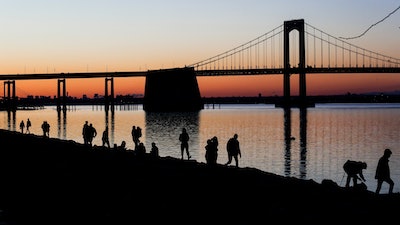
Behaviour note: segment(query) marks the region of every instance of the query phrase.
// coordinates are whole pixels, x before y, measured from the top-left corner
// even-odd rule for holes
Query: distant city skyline
[[[366,29],[399,7],[399,2],[390,0],[377,1],[373,0],[344,0],[330,1],[310,0],[306,1],[286,0],[274,2],[258,0],[185,1],[181,0],[163,1],[159,0],[141,1],[131,1],[121,0],[111,1],[79,0],[59,1],[41,0],[35,1],[16,0],[3,2],[0,11],[0,25],[3,34],[0,38],[0,74],[120,71],[138,71],[182,67],[213,56],[238,46],[275,28],[287,20],[300,19],[336,37],[353,37],[363,33]],[[307,74],[307,94],[312,95],[359,93],[373,91],[381,92],[398,90],[400,86],[400,76],[396,74]],[[260,92],[263,96],[282,95],[282,75],[264,75],[266,76],[230,77],[198,77],[201,95],[205,97],[220,96],[257,96]],[[400,58],[399,31],[400,12],[396,12],[382,22],[368,30],[362,37],[347,41],[353,44],[395,58]],[[23,81],[17,80],[17,96],[38,95],[52,96],[56,94],[56,80]],[[104,79],[78,80],[69,79],[66,84],[69,95],[79,97],[85,94],[104,93]],[[144,93],[144,78],[117,78],[115,82],[115,94]],[[295,96],[298,91],[295,74],[292,78],[292,91]]]

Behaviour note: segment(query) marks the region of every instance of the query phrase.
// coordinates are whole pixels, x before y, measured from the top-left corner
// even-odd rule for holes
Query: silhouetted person
[[[210,158],[210,153],[212,150],[212,143],[211,139],[207,139],[207,145],[205,147],[206,152],[205,153],[205,159],[207,164],[211,164],[210,161],[211,161]]]
[[[154,141],[153,143],[152,141],[151,146],[152,146],[150,151],[150,155],[153,157],[159,157],[159,150]]]
[[[215,135],[213,138],[207,140],[207,144],[205,147],[206,151],[205,156],[207,164],[212,165],[213,165],[217,164],[218,150],[218,139]]]
[[[188,142],[189,140],[189,136],[185,128],[182,128],[182,132],[179,136],[179,140],[181,143],[181,159],[183,159],[185,150],[188,158],[189,160],[191,157],[189,153],[189,146]]]
[[[136,129],[136,126],[132,126],[131,134],[133,143],[134,143],[134,147],[136,148],[138,144],[138,140],[136,136],[136,131],[137,133]]]
[[[21,120],[20,124],[19,124],[21,132],[22,133],[24,133],[25,124],[23,120]]]
[[[357,181],[358,179],[365,182],[365,179],[362,171],[367,168],[367,164],[364,162],[348,160],[344,163],[343,168],[347,175],[346,183],[345,187],[349,187],[351,179],[353,180],[353,187],[356,187],[357,185]]]
[[[228,161],[225,165],[229,165],[232,161],[232,158],[234,158],[236,167],[240,166],[239,165],[238,158],[239,155],[241,158],[241,152],[237,134],[234,134],[234,136],[228,140],[227,145]]]
[[[142,137],[142,129],[138,126],[132,126],[131,134],[135,147],[136,148],[140,142],[140,137]]]
[[[41,126],[43,132],[43,136],[48,137],[49,137],[50,126],[47,121],[44,121]]]
[[[122,141],[120,146],[117,147],[119,151],[126,151],[126,142],[124,141]]]
[[[141,157],[145,155],[146,153],[146,149],[143,142],[139,142],[139,143],[136,149],[135,150],[136,155]]]
[[[85,133],[87,140],[88,145],[92,146],[93,138],[97,136],[97,132],[95,128],[94,128],[92,123],[90,123],[85,132]]]
[[[88,130],[89,126],[88,121],[85,121],[85,122],[82,129],[82,135],[84,142],[85,145],[88,145],[88,140],[89,132],[89,128]]]
[[[106,127],[102,134],[102,146],[105,147],[103,146],[107,145],[109,149],[110,147],[109,137],[108,126],[106,126]]]
[[[30,133],[31,122],[29,118],[28,117],[26,124],[26,133]]]
[[[382,184],[385,180],[389,185],[389,194],[392,194],[393,192],[394,183],[390,176],[389,159],[392,153],[390,149],[386,149],[384,150],[384,154],[379,160],[377,166],[375,175],[375,179],[377,179],[377,187],[375,193],[379,194]]]

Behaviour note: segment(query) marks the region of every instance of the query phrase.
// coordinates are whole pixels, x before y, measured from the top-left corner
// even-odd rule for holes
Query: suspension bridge
[[[217,55],[181,68],[147,71],[117,72],[56,73],[36,74],[8,74],[0,75],[0,80],[5,80],[4,91],[4,98],[9,100],[15,97],[15,80],[46,79],[59,79],[57,96],[60,100],[65,99],[65,79],[82,78],[105,78],[105,93],[106,101],[113,103],[114,91],[113,78],[145,76],[146,80],[144,109],[151,111],[167,109],[188,110],[202,109],[200,94],[196,78],[198,76],[225,76],[246,75],[253,76],[258,75],[283,74],[283,99],[282,106],[308,106],[313,105],[307,99],[306,74],[347,73],[400,73],[400,59],[363,48],[329,34],[307,23],[303,19],[286,21],[272,30],[241,45]],[[299,94],[294,100],[290,92],[290,76],[294,74],[299,74]],[[167,91],[170,98],[167,105],[165,97]],[[110,94],[107,92],[111,87]]]

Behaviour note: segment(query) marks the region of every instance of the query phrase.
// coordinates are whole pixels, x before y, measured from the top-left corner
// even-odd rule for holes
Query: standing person
[[[132,126],[131,134],[134,144],[135,149],[137,148],[140,142],[140,137],[142,137],[142,131],[141,127],[137,126]]]
[[[88,145],[92,146],[93,138],[97,136],[97,132],[95,128],[92,123],[90,123],[88,128],[86,132],[85,130],[85,134],[87,134],[86,138],[87,136],[87,139]]]
[[[89,127],[88,121],[85,121],[85,122],[82,129],[82,136],[84,141],[84,145],[87,145],[88,143],[88,133],[89,133],[88,129],[89,131],[88,127]]]
[[[218,150],[218,139],[215,135],[213,138],[207,140],[207,145],[205,146],[206,154],[205,152],[205,157],[207,164],[211,165],[215,165],[217,164]]]
[[[21,133],[25,133],[24,132],[25,125],[23,120],[21,120],[20,125],[19,124],[21,131]]]
[[[132,140],[134,143],[134,148],[135,146],[134,150],[136,148],[138,144],[138,140],[136,136],[136,126],[134,125],[133,124],[131,132]]]
[[[142,131],[141,127],[137,126],[136,129],[135,133],[136,141],[137,142],[136,144],[137,146],[140,142],[140,138],[142,137]]]
[[[42,125],[41,126],[43,132],[43,136],[45,137],[49,137],[50,125],[47,121],[43,121]]]
[[[107,145],[109,149],[110,147],[109,137],[108,126],[106,126],[106,127],[102,134],[102,146],[105,147],[103,146]]]
[[[215,165],[216,163],[217,165],[218,151],[218,143],[219,145],[218,139],[215,135],[213,138],[211,138],[213,148],[211,149],[213,150],[212,153],[210,157],[211,161],[210,162]]]
[[[234,136],[228,140],[227,144],[228,162],[224,165],[229,165],[232,161],[232,156],[235,160],[235,164],[237,168],[239,166],[238,157],[239,155],[241,158],[241,152],[239,143],[238,138],[238,134],[234,134]]]
[[[356,187],[357,185],[357,181],[358,179],[365,182],[366,181],[363,175],[363,174],[362,170],[367,168],[367,164],[364,162],[348,160],[344,163],[343,168],[347,175],[346,183],[345,187],[348,188],[350,185],[351,178],[353,181],[353,187]]]
[[[205,147],[205,159],[207,164],[211,164],[211,161],[210,156],[212,151],[213,143],[212,145],[212,140],[210,139],[207,140],[207,145]]]
[[[50,135],[50,125],[46,120],[45,122],[46,136],[49,137]]]
[[[29,118],[28,117],[26,124],[26,133],[27,133],[31,134],[30,133],[31,122]]]
[[[188,142],[189,140],[189,136],[186,130],[186,128],[182,128],[182,132],[179,136],[179,140],[181,143],[181,159],[183,160],[184,153],[186,150],[186,153],[189,160],[191,157],[189,153],[189,146]]]
[[[377,166],[375,175],[375,179],[377,179],[377,187],[375,193],[379,194],[382,184],[385,180],[389,185],[389,194],[392,194],[393,192],[394,183],[390,176],[389,159],[392,153],[393,152],[389,149],[385,149],[384,151],[384,155],[379,159]]]

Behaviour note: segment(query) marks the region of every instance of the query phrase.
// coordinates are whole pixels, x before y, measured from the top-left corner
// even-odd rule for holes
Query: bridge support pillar
[[[186,67],[184,68],[176,68],[172,69],[148,71],[145,84],[145,93],[143,107],[144,111],[197,111],[203,109],[203,105],[194,69]]]
[[[114,103],[115,105],[114,96],[114,80],[111,76],[111,78],[105,78],[105,92],[104,96],[105,102],[105,111],[108,111],[111,104],[111,111],[114,111]],[[110,83],[110,87],[108,85],[108,83]],[[110,93],[109,95],[109,90],[110,89]]]
[[[15,111],[16,109],[16,105],[17,101],[16,94],[15,80],[7,80],[9,81],[4,81],[4,95],[3,100],[4,98],[5,108],[9,111]]]
[[[64,79],[58,79],[57,86],[57,111],[60,111],[62,109],[64,111],[66,111],[66,103],[67,99],[66,88],[66,80]],[[62,93],[61,91],[62,88]],[[62,108],[61,106],[62,104]]]

